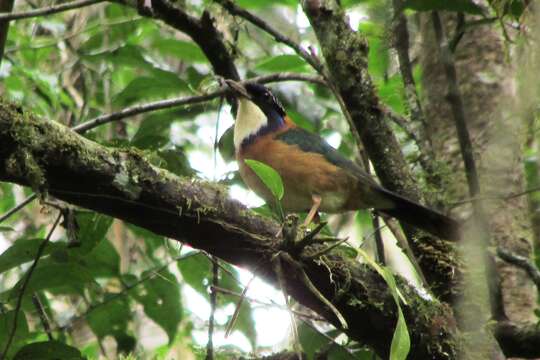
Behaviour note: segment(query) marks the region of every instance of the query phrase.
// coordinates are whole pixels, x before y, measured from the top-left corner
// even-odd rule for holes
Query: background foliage
[[[210,286],[213,282],[213,260],[206,254],[182,247],[177,243],[132,225],[81,209],[63,209],[64,219],[60,229],[55,231],[28,283],[8,356],[23,359],[37,354],[64,358],[128,356],[157,359],[206,357],[205,343],[195,334],[207,332],[208,319],[198,317],[186,298],[198,293],[197,301],[211,303]],[[159,21],[139,15],[136,10],[116,3],[103,3],[83,9],[11,23],[0,74],[2,95],[45,118],[74,126],[100,115],[120,110],[126,107],[159,99],[200,94],[217,88],[217,81],[203,52],[189,38]],[[224,129],[231,123],[230,107],[223,100],[217,99],[201,104],[157,111],[100,127],[84,135],[99,143],[114,147],[136,147],[146,159],[178,175],[212,178],[232,187],[232,195],[246,197],[232,158],[231,132]],[[57,204],[49,199],[35,202],[0,224],[0,352],[4,349],[11,332],[19,291],[56,214]],[[236,63],[245,78],[282,72],[316,75],[302,58],[243,20],[232,17],[212,1],[180,1],[188,13],[199,16],[205,8],[214,15],[227,43],[237,56]],[[368,0],[342,0],[353,26],[367,36],[370,47],[369,70],[382,101],[398,114],[407,115],[403,83],[391,45],[390,23],[392,19],[388,1]],[[352,136],[331,93],[321,85],[297,82],[277,84],[273,87],[292,118],[298,125],[325,137],[349,157],[357,156]],[[416,30],[414,20],[417,11],[444,10],[484,16],[485,21],[518,24],[528,3],[515,0],[492,1],[489,7],[480,7],[471,1],[407,0],[405,4],[413,35]],[[319,351],[326,352],[329,359],[372,359],[374,355],[359,344],[349,341],[326,324],[308,318],[299,323],[299,340],[311,360]],[[258,14],[291,38],[318,51],[313,32],[295,0],[266,1],[240,0],[237,4]],[[270,324],[257,324],[252,314],[256,307],[271,308],[252,301],[244,301],[234,328],[243,336],[244,346],[233,335],[227,344],[217,348],[217,358],[229,358],[249,353],[265,354],[285,348],[288,344],[261,345],[258,340],[259,332],[273,331]],[[238,301],[236,294],[241,293],[249,276],[232,266],[220,262],[216,312],[223,314],[216,324],[217,331],[223,333]],[[31,194],[31,190],[6,183],[0,183],[0,213],[5,213]],[[355,239],[354,247],[371,247],[373,228],[367,212],[360,212],[353,221],[367,240]],[[531,144],[525,150],[528,187],[538,186],[537,149]],[[404,153],[414,162],[417,158],[416,147],[401,127],[395,125]],[[49,5],[44,1],[29,2],[16,5],[16,12]],[[334,219],[333,231],[337,234],[346,220]],[[539,199],[537,193],[530,195],[532,208],[537,208]],[[422,71],[415,66],[414,73],[419,85]],[[535,129],[537,115],[528,126]],[[421,176],[417,163],[413,169]],[[217,140],[213,134],[225,134]]]

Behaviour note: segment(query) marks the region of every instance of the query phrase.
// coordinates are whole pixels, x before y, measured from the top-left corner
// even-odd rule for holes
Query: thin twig
[[[37,194],[32,194],[20,203],[6,213],[0,217],[0,223],[4,222],[6,220],[12,216],[14,214],[23,208],[32,201],[37,198]]]
[[[420,130],[418,136],[414,130],[409,127],[407,122],[401,117],[391,114],[390,117],[394,122],[401,126],[418,147],[419,155],[419,162],[426,173],[426,180],[436,187],[441,187],[441,178],[437,173],[434,166],[435,156],[433,149],[432,141],[427,122],[417,90],[416,83],[414,79],[411,62],[409,54],[409,34],[408,30],[407,19],[403,11],[404,0],[393,0],[394,14],[394,20],[393,30],[394,38],[393,45],[396,50],[398,59],[399,67],[405,91],[405,103],[409,111],[412,122],[418,124]]]
[[[58,224],[62,216],[63,215],[59,214],[49,232],[44,240],[40,245],[36,253],[34,260],[27,273],[20,288],[15,309],[13,324],[7,341],[3,352],[0,358],[5,360],[17,329],[19,313],[21,309],[23,298],[25,292],[31,277],[36,267],[38,262],[50,240],[50,239]]]
[[[319,73],[323,76],[323,67],[318,59],[305,49],[288,37],[282,34],[261,18],[238,6],[232,0],[214,0],[226,9],[230,13],[233,15],[240,16],[257,27],[274,37],[276,41],[284,44],[290,47]]]
[[[410,247],[408,242],[401,229],[394,220],[388,217],[383,216],[383,220],[388,228],[392,233],[396,239],[400,247],[409,260],[413,266],[419,278],[425,287],[429,290],[429,284],[411,248]]]
[[[334,305],[327,299],[324,296],[315,286],[311,281],[300,264],[293,259],[288,253],[282,252],[278,256],[278,258],[283,259],[291,266],[293,267],[297,275],[300,274],[300,277],[304,285],[309,289],[312,294],[326,306],[330,309],[337,319],[340,324],[342,330],[348,330],[348,325],[344,317]]]
[[[6,49],[5,53],[8,54],[21,51],[29,49],[34,50],[41,49],[49,47],[55,47],[59,45],[59,43],[66,41],[72,38],[98,28],[104,32],[109,31],[108,27],[112,27],[118,25],[139,21],[145,19],[142,17],[131,17],[108,22],[100,22],[72,32],[45,43],[35,44],[30,43],[30,44],[13,47]]]
[[[436,39],[439,49],[439,56],[445,72],[448,89],[447,99],[451,107],[465,170],[470,198],[475,198],[481,195],[479,178],[475,162],[472,142],[468,131],[464,103],[459,87],[456,68],[453,54],[450,49],[448,40],[445,34],[438,11],[432,11],[432,21]],[[503,300],[499,285],[497,282],[497,271],[489,254],[485,251],[485,263],[486,279],[488,286],[488,296],[491,308],[491,316],[495,319],[507,319],[504,313]],[[479,231],[478,231],[481,243],[485,248],[489,248],[491,236],[488,223],[481,200],[475,200],[473,203],[473,212]]]
[[[185,105],[189,105],[209,101],[226,94],[230,90],[224,86],[216,91],[203,95],[170,99],[141,104],[126,108],[120,111],[100,116],[78,125],[72,128],[72,130],[81,133],[107,123],[123,119],[129,117],[153,111],[176,107]],[[320,77],[302,74],[286,73],[279,73],[270,75],[255,77],[247,80],[244,82],[257,82],[264,83],[286,81],[304,81],[318,83],[325,83]]]
[[[223,294],[229,295],[241,298],[243,297],[243,300],[255,304],[268,307],[274,307],[283,310],[288,310],[286,306],[283,306],[272,301],[271,303],[264,302],[260,300],[243,295],[245,291],[241,292],[243,293],[238,293],[228,289],[220,287],[216,287],[215,290]],[[291,309],[295,315],[308,319],[316,321],[325,322],[327,321],[324,318],[315,316],[311,314],[305,313],[297,310]]]
[[[242,292],[236,305],[235,310],[226,328],[225,335],[225,339],[229,336],[240,313],[240,310],[244,300],[246,298],[246,294],[252,282],[256,277],[254,274],[248,283],[244,288]]]
[[[47,315],[45,312],[42,304],[37,293],[32,294],[32,302],[37,312],[43,327],[46,333],[49,340],[49,341],[53,341],[54,339],[52,335],[51,329]]]
[[[375,242],[377,250],[378,260],[383,266],[386,265],[385,248],[381,233],[380,220],[379,222],[380,219],[378,215],[374,213],[371,214],[372,221],[372,225],[374,229],[374,234]]]
[[[533,261],[525,257],[516,254],[502,247],[497,247],[497,254],[501,259],[522,269],[525,270],[537,287],[540,291],[540,270],[536,266]]]
[[[307,259],[316,259],[328,253],[335,248],[344,243],[348,241],[348,237],[339,240],[333,244],[326,247],[314,253],[304,257]]]
[[[219,268],[217,264],[217,260],[215,257],[212,266],[212,285],[210,293],[210,302],[211,310],[209,318],[208,333],[208,340],[206,348],[206,360],[213,360],[214,358],[213,338],[215,321],[214,322],[215,313],[217,306],[217,292],[212,289],[212,287],[219,287]]]
[[[24,12],[14,13],[0,13],[0,20],[12,20],[28,18],[43,16],[57,13],[65,11],[79,8],[103,2],[105,0],[77,0],[75,1],[51,6],[28,11]]]
[[[274,271],[278,279],[278,283],[282,292],[291,320],[292,333],[293,337],[294,345],[294,349],[297,355],[300,360],[302,359],[302,355],[296,319],[293,312],[289,299],[285,277],[283,270],[282,258],[281,254],[285,255],[286,253],[280,251],[273,256],[272,260]]]
[[[125,296],[131,290],[142,284],[147,281],[154,278],[160,272],[165,269],[171,264],[175,262],[181,261],[201,253],[199,251],[195,251],[172,259],[166,263],[159,267],[148,272],[145,276],[141,278],[137,281],[129,285],[124,285],[122,291],[114,294],[108,297],[103,301],[97,304],[91,305],[89,307],[83,314],[72,317],[67,323],[72,323],[78,320],[86,317],[92,312],[98,308],[107,304],[122,296]],[[64,329],[67,326],[62,326],[60,330]]]

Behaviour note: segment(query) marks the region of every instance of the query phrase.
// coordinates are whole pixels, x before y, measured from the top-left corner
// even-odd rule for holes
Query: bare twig
[[[380,219],[378,215],[374,213],[371,214],[372,220],[372,225],[374,230],[374,234],[375,242],[377,250],[378,260],[382,265],[386,265],[385,250],[385,248],[381,233],[380,221],[378,220]]]
[[[242,293],[238,293],[231,290],[219,287],[216,287],[215,290],[223,294],[229,295],[237,297],[242,298],[243,301],[248,301],[251,303],[260,305],[268,307],[273,307],[278,308],[282,310],[288,310],[286,306],[283,306],[272,301],[271,303],[264,302],[257,299],[246,296],[245,297],[246,287]],[[327,322],[324,318],[314,315],[296,310],[292,309],[292,312],[296,315],[308,319],[316,321]]]
[[[144,19],[143,17],[132,17],[130,18],[123,18],[118,20],[107,22],[100,22],[72,32],[45,43],[35,44],[31,43],[6,49],[5,53],[8,54],[20,51],[20,50],[31,49],[33,50],[46,48],[49,47],[56,47],[60,43],[80,35],[98,28],[104,31],[108,31],[108,28],[118,25],[135,22]]]
[[[463,99],[459,88],[455,63],[453,54],[443,28],[438,11],[432,11],[432,19],[435,37],[439,47],[439,53],[440,59],[445,71],[448,88],[447,99],[452,110],[453,118],[457,132],[460,149],[465,169],[465,173],[468,185],[469,194],[473,199],[481,195],[480,184],[474,157],[473,147],[468,130]],[[503,301],[499,285],[497,282],[497,271],[489,254],[485,251],[485,263],[486,279],[488,286],[488,295],[491,307],[491,314],[494,319],[507,319],[502,305]],[[481,200],[475,200],[473,203],[473,213],[478,225],[480,240],[483,247],[486,248],[490,245],[490,230]]]
[[[107,123],[148,112],[170,108],[187,105],[195,104],[212,100],[218,97],[225,95],[229,90],[224,86],[216,91],[203,95],[162,100],[133,106],[124,109],[120,111],[100,116],[78,125],[72,128],[76,132],[81,133]],[[259,82],[263,83],[283,81],[307,81],[320,83],[323,82],[321,78],[303,74],[285,73],[257,77],[246,80],[246,82]]]
[[[33,200],[37,198],[37,194],[32,194],[24,200],[19,204],[0,217],[0,223],[4,222],[6,220],[12,216],[14,214],[23,208],[28,204],[32,202]]]
[[[330,309],[337,319],[340,325],[342,330],[348,330],[348,325],[344,317],[334,305],[327,299],[324,296],[315,286],[311,281],[300,264],[293,259],[288,253],[282,252],[277,256],[287,262],[290,266],[294,268],[295,272],[300,275],[300,277],[303,283],[317,299],[321,301],[324,305]],[[336,246],[340,244],[338,243]]]
[[[240,313],[241,307],[245,298],[246,298],[246,294],[252,282],[255,278],[257,276],[253,275],[252,277],[241,293],[234,312],[232,317],[227,325],[225,333],[225,339],[229,336]]]
[[[432,14],[432,19],[436,37],[439,47],[441,61],[444,67],[448,84],[448,91],[447,98],[452,110],[454,120],[458,136],[462,157],[464,162],[467,180],[471,197],[477,196],[480,192],[479,180],[474,158],[473,148],[468,129],[462,96],[459,88],[456,70],[453,55],[450,50],[448,41],[444,32],[438,12],[434,11]]]
[[[122,291],[114,294],[108,297],[103,301],[94,305],[89,305],[89,308],[82,314],[72,317],[68,322],[68,325],[78,320],[86,317],[92,312],[98,308],[107,304],[122,296],[124,296],[131,290],[137,287],[147,281],[154,278],[160,272],[165,269],[171,264],[192,257],[201,253],[197,251],[180,256],[174,258],[169,261],[161,266],[149,272],[145,276],[141,278],[137,281],[129,285],[124,285]],[[66,326],[62,326],[60,329],[61,330],[67,327]]]
[[[409,35],[406,16],[403,12],[404,0],[393,0],[394,14],[394,20],[393,28],[394,40],[393,45],[396,50],[398,59],[399,67],[403,82],[405,93],[405,103],[410,112],[411,120],[419,125],[420,132],[417,136],[415,131],[409,128],[408,123],[402,118],[396,115],[390,114],[390,118],[404,129],[411,139],[417,144],[420,155],[419,160],[420,164],[426,173],[426,180],[436,187],[441,187],[441,179],[435,170],[433,163],[435,159],[430,133],[428,130],[427,121],[420,100],[413,75],[409,52]]]
[[[70,2],[51,6],[28,11],[27,12],[11,13],[0,13],[0,20],[12,20],[28,18],[43,16],[57,13],[65,11],[79,8],[95,4],[106,1],[104,0],[78,0]]]
[[[328,253],[335,248],[344,243],[348,241],[349,237],[347,237],[343,239],[340,239],[333,244],[326,247],[318,251],[313,254],[308,254],[310,255],[304,257],[307,259],[316,259]]]
[[[206,360],[213,360],[214,358],[213,338],[214,328],[215,322],[214,321],[215,313],[217,305],[217,292],[212,288],[219,286],[219,268],[217,264],[218,259],[213,259],[214,261],[212,265],[212,285],[210,293],[210,302],[211,310],[209,318],[208,333],[208,340],[206,350]]]
[[[383,219],[386,225],[390,230],[396,239],[400,247],[404,252],[407,257],[414,268],[418,276],[426,288],[429,288],[429,284],[412,250],[409,245],[409,243],[398,225],[394,220],[388,217],[383,216]]]
[[[43,327],[46,333],[49,340],[53,342],[54,339],[52,335],[51,329],[47,315],[45,312],[42,304],[37,293],[32,294],[32,302],[37,312]]]
[[[508,250],[498,246],[497,251],[497,255],[502,259],[507,262],[516,266],[526,271],[535,284],[540,291],[540,270],[536,266],[533,261],[525,257],[516,254]]]
[[[276,41],[284,44],[290,47],[319,73],[323,76],[323,67],[318,59],[305,49],[288,37],[282,34],[261,18],[238,6],[231,0],[214,0],[226,9],[230,13],[233,15],[240,16],[262,30],[273,36]]]
[[[26,274],[20,288],[17,300],[13,322],[11,330],[3,352],[0,359],[5,359],[7,355],[15,334],[17,329],[18,322],[18,318],[21,308],[24,295],[25,292],[31,277],[36,267],[38,262],[50,240],[50,239],[58,224],[62,216],[59,214],[56,219],[46,237],[40,245],[37,251],[33,262]]]

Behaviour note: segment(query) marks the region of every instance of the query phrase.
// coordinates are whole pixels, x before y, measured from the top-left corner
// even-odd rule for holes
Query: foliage
[[[171,354],[204,358],[208,318],[200,317],[201,309],[208,305],[213,265],[208,256],[137,227],[87,210],[73,209],[72,223],[65,221],[46,246],[32,276],[26,285],[15,333],[12,329],[17,301],[29,270],[57,212],[57,204],[36,201],[0,224],[0,354],[12,336],[8,356],[15,359],[96,358],[103,352],[112,357],[169,359]],[[136,10],[116,3],[104,3],[87,8],[11,23],[0,70],[1,88],[4,96],[43,117],[71,127],[99,116],[153,100],[199,94],[218,86],[211,65],[203,52],[189,37],[157,20],[140,15]],[[84,135],[90,139],[109,146],[133,148],[154,164],[180,176],[214,178],[238,190],[243,186],[234,172],[232,132],[223,123],[231,124],[228,105],[221,109],[216,101],[152,112],[102,126]],[[236,66],[249,77],[282,72],[314,74],[307,62],[255,28],[225,14],[210,1],[180,1],[191,14],[199,15],[206,9],[222,22],[225,41],[237,56]],[[388,15],[378,16],[381,4],[378,0],[342,0],[342,5],[352,14],[367,17],[358,27],[370,43],[369,70],[383,104],[400,114],[406,114],[405,92],[388,37]],[[320,85],[303,82],[292,85],[274,85],[292,120],[300,126],[334,140],[339,133],[338,149],[347,156],[355,155],[355,143],[340,114],[339,105],[328,90]],[[307,320],[299,326],[299,341],[310,360],[324,352],[331,359],[373,359],[374,352],[344,337],[325,323]],[[261,342],[262,335],[280,328],[281,335],[286,334],[287,324],[261,324],[256,315],[262,305],[245,300],[241,307],[233,335],[216,353],[241,354],[268,352],[274,347]],[[302,15],[296,0],[238,0],[238,5],[257,13],[292,38],[314,46],[313,53],[319,53],[312,29],[302,26]],[[223,318],[215,322],[221,339],[245,285],[245,272],[221,261],[217,313]],[[387,269],[373,265],[385,280],[394,298],[399,314],[392,344],[392,359],[406,359],[410,343],[393,276]],[[446,10],[486,16],[485,10],[469,0],[405,0],[405,7],[411,11]],[[284,192],[282,181],[272,168],[253,160],[246,160],[279,202]],[[30,194],[30,190],[7,183],[0,183],[0,215],[5,213]],[[490,1],[493,10],[499,17],[510,16],[519,20],[526,6],[522,0]],[[526,159],[529,184],[538,184],[537,153]],[[373,231],[366,212],[355,223],[364,235]],[[415,147],[402,129],[395,127],[405,149]],[[43,0],[32,3],[40,8],[51,4]],[[92,336],[82,339],[81,333],[89,329]],[[50,330],[45,330],[42,318],[46,318]],[[29,10],[25,4],[16,11]],[[220,125],[215,123],[221,110]],[[531,203],[539,203],[535,194]]]

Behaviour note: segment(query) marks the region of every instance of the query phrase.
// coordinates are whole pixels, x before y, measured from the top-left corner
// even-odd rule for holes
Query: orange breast
[[[284,195],[282,202],[283,210],[292,212],[309,210],[312,205],[312,195],[318,195],[322,197],[321,210],[325,212],[337,212],[342,211],[349,198],[350,193],[355,187],[357,181],[350,173],[339,168],[326,160],[323,155],[317,153],[305,152],[295,145],[290,145],[275,139],[276,133],[260,137],[237,153],[237,159],[241,175],[247,186],[271,204],[274,200],[270,192],[254,172],[244,163],[243,159],[253,159],[269,165],[279,173],[284,184]]]

